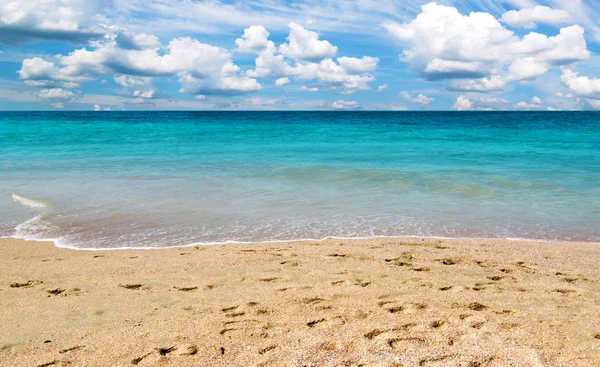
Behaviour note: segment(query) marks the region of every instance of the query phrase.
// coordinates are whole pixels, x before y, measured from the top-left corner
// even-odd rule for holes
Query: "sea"
[[[600,112],[290,112],[0,112],[0,237],[55,241],[56,246],[83,249],[155,248],[205,244],[320,239],[329,237],[354,238],[393,236],[529,239],[534,240],[600,242]]]

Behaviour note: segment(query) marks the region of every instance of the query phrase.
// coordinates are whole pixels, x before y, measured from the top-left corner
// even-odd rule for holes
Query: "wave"
[[[15,227],[15,233],[13,237],[27,240],[50,241],[57,243],[57,238],[53,236],[60,234],[60,228],[53,223],[45,219],[43,215],[39,215],[22,223]]]
[[[30,198],[14,193],[12,193],[12,197],[14,201],[19,203],[24,206],[31,208],[40,209],[47,208],[47,206],[44,202],[34,199]]]

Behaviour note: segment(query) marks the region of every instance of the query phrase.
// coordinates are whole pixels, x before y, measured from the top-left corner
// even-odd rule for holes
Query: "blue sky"
[[[600,10],[592,0],[492,0],[401,1],[387,0],[295,1],[273,0],[243,1],[157,0],[0,0],[0,110],[237,110],[449,110],[543,110],[600,109],[600,21]]]

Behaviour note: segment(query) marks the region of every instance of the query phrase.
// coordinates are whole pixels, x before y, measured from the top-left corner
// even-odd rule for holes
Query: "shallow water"
[[[500,237],[600,242],[600,112],[350,112],[53,112],[19,113],[1,112],[0,117],[0,236],[55,240],[61,246],[84,248],[154,247],[234,241],[290,240],[303,238],[393,236]]]

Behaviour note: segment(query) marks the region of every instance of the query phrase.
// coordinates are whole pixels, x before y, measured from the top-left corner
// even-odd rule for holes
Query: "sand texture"
[[[414,239],[330,240],[312,242],[209,246],[158,250],[78,251],[57,248],[48,243],[1,239],[0,250],[0,366],[424,366],[600,366],[600,244],[518,242],[501,240],[436,240]]]

